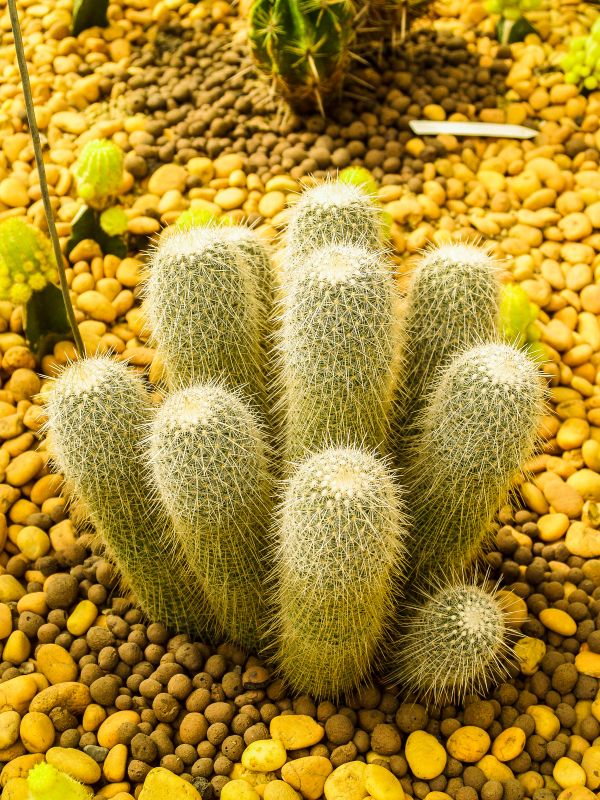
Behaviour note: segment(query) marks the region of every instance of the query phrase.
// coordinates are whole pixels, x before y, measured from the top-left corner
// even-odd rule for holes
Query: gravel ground
[[[20,2],[39,120],[48,148],[49,179],[62,242],[79,207],[69,169],[86,140],[109,135],[127,152],[123,201],[129,218],[131,257],[103,256],[94,241],[83,242],[71,253],[68,277],[87,350],[112,351],[155,380],[159,371],[138,300],[147,239],[190,207],[252,220],[267,237],[276,237],[300,185],[350,164],[369,166],[380,185],[379,197],[390,216],[399,280],[403,281],[412,255],[428,243],[485,236],[505,263],[505,278],[518,280],[541,310],[538,326],[551,358],[547,364],[552,404],[542,426],[543,451],[530,462],[513,507],[500,510],[494,549],[487,557],[517,609],[525,615],[510,681],[459,706],[424,707],[414,698],[396,697],[397,687],[372,686],[338,705],[290,695],[257,659],[226,643],[215,650],[142,619],[131,598],[121,596],[113,569],[66,513],[60,476],[51,474],[43,432],[46,380],[73,356],[72,343],[60,341],[39,366],[24,342],[21,309],[0,301],[0,757],[3,800],[19,800],[21,775],[43,757],[86,783],[97,798],[137,799],[149,770],[160,765],[168,770],[157,790],[147,780],[141,800],[196,790],[188,799],[219,797],[226,783],[245,777],[268,800],[318,797],[330,769],[359,762],[384,767],[398,778],[406,795],[424,800],[592,800],[600,786],[600,707],[596,701],[600,671],[600,342],[600,192],[598,186],[600,92],[583,97],[553,69],[553,51],[567,36],[580,34],[596,12],[589,5],[551,3],[532,15],[543,37],[500,48],[479,2],[462,9],[440,4],[433,29],[417,29],[386,65],[375,93],[363,84],[375,82],[372,66],[358,68],[348,97],[331,118],[284,116],[248,67],[241,25],[228,3],[180,4],[177,10],[130,0],[109,5],[110,28],[71,39],[68,9]],[[43,226],[40,197],[13,60],[6,9],[0,8],[0,131],[0,217],[23,216]],[[422,117],[521,122],[540,130],[531,142],[413,137],[408,119]],[[304,735],[285,748],[289,766],[259,774],[241,763],[252,742],[282,738],[272,720],[284,718]]]

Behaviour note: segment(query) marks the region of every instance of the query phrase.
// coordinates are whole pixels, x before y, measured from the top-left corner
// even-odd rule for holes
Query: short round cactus
[[[400,619],[402,633],[392,648],[389,659],[391,680],[401,686],[404,692],[426,697],[435,703],[461,701],[467,693],[483,693],[493,678],[501,678],[509,651],[506,623],[502,605],[492,590],[469,582],[461,581],[435,589],[419,606],[404,605]]]
[[[340,182],[356,186],[360,188],[367,194],[375,199],[377,197],[378,187],[377,183],[371,172],[364,167],[350,166],[341,170],[338,175],[338,179]]]
[[[174,226],[176,229],[187,230],[199,226],[214,225],[225,225],[230,224],[230,220],[227,215],[217,216],[212,212],[204,208],[190,208],[183,211],[177,218]]]
[[[124,154],[120,147],[110,140],[100,139],[87,142],[74,166],[78,195],[90,206],[99,207],[103,205],[107,199],[117,193],[122,183],[124,174]]]
[[[303,192],[298,201],[291,209],[286,237],[287,249],[285,256],[284,271],[293,270],[296,260],[306,256],[313,250],[333,244],[345,244],[380,250],[384,241],[384,230],[381,207],[374,203],[372,197],[360,186],[337,180],[323,183]]]
[[[264,627],[265,605],[264,589],[266,540],[265,532],[270,510],[270,482],[264,437],[255,415],[241,398],[216,384],[196,385],[169,396],[158,411],[151,428],[150,443],[150,461],[158,492],[174,523],[176,535],[196,577],[204,586],[205,594],[214,611],[220,633],[245,646],[256,646],[259,641],[259,628]]]
[[[69,775],[59,770],[47,762],[42,762],[33,766],[27,774],[27,787],[29,791],[29,800],[89,800],[90,796],[86,787]]]
[[[290,270],[287,282],[281,287],[280,320],[278,336],[279,375],[286,458],[292,461],[329,445],[363,444],[383,451],[389,430],[394,391],[396,386],[399,349],[398,298],[391,264],[386,258],[365,248],[354,245],[333,244],[314,251]]]
[[[119,236],[125,234],[128,228],[128,218],[123,208],[115,206],[105,210],[101,213],[99,221],[102,229],[108,236]]]
[[[58,281],[58,273],[50,242],[43,234],[27,222],[17,218],[10,218],[0,222],[0,299],[9,300],[16,304],[24,304],[28,302],[34,291],[41,291],[48,283]]]
[[[287,682],[296,691],[319,696],[336,697],[354,688],[368,676],[393,610],[394,593],[403,567],[404,523],[400,493],[385,462],[360,448],[342,448],[323,451],[302,462],[287,481],[279,514],[274,562],[277,606],[275,632],[278,643],[278,659]]]

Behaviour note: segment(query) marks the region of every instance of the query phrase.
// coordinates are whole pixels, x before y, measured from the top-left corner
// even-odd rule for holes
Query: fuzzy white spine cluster
[[[95,357],[72,363],[57,379],[47,401],[48,426],[50,433],[54,460],[87,508],[99,536],[117,565],[125,581],[150,619],[162,621],[173,629],[205,634],[211,627],[206,614],[206,601],[200,589],[180,580],[185,571],[181,549],[175,546],[172,527],[164,511],[152,503],[153,488],[148,479],[146,469],[148,456],[142,429],[149,424],[152,414],[150,399],[140,379],[122,363],[107,357]]]
[[[243,256],[238,245],[232,243],[219,226],[200,226],[186,230],[180,230],[164,238],[151,255],[145,293],[145,305],[158,353],[164,363],[171,388],[178,389],[201,381],[218,380],[235,390],[243,387],[247,395],[260,403],[264,402],[264,381],[261,348],[261,334],[264,330],[264,307],[260,300],[256,266]]]
[[[150,433],[150,460],[159,496],[174,522],[176,535],[198,580],[203,583],[206,596],[214,611],[220,633],[247,647],[257,646],[260,627],[264,626],[265,599],[263,582],[267,568],[265,528],[270,517],[269,482],[267,450],[256,416],[240,397],[215,384],[193,386],[170,395],[156,414]]]
[[[404,520],[399,489],[385,462],[361,448],[338,448],[317,453],[300,464],[287,482],[279,513],[277,532],[278,540],[274,557],[277,607],[276,630],[279,663],[293,691],[310,693],[317,697],[336,697],[354,688],[367,677],[386,631],[393,605],[394,590],[403,567],[404,539]]]
[[[401,620],[404,624],[402,633],[395,645],[393,655],[390,660],[390,679],[402,687],[403,691],[425,697],[434,702],[460,702],[467,692],[483,693],[491,681],[506,672],[506,659],[509,653],[505,615],[502,604],[492,590],[463,580],[434,589],[419,606],[403,608]]]
[[[523,462],[531,455],[535,447],[539,422],[544,406],[544,389],[540,371],[524,352],[506,344],[489,343],[476,346],[457,355],[442,372],[422,414],[419,434],[413,444],[405,477],[413,522],[415,548],[410,559],[414,577],[447,574],[448,569],[464,567],[478,555],[495,514]]]
[[[382,448],[388,435],[395,388],[397,383],[399,347],[398,296],[391,264],[383,254],[350,244],[331,244],[314,251],[294,267],[282,289],[282,297],[279,304],[278,353],[279,403],[284,429],[286,459],[295,460],[329,445],[363,444],[369,448]]]

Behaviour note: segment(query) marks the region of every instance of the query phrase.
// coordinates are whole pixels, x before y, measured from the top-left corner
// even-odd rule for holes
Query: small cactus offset
[[[124,175],[124,153],[119,146],[107,139],[91,140],[85,145],[74,167],[78,194],[89,206],[96,208],[104,207],[108,198],[116,194],[121,186]]]
[[[439,369],[445,366],[452,355],[476,343],[495,337],[498,314],[500,286],[497,266],[484,249],[464,244],[448,244],[430,250],[419,261],[410,280],[402,324],[404,349],[400,371],[401,377],[397,402],[395,428],[400,463],[404,446],[417,431],[417,419],[428,397]]]
[[[263,583],[267,566],[265,556],[265,527],[268,523],[270,507],[270,483],[264,435],[253,412],[240,397],[214,384],[192,386],[169,396],[156,414],[150,433],[150,460],[158,493],[174,522],[176,535],[195,574],[203,583],[206,596],[214,611],[220,633],[245,646],[257,646],[259,627],[264,625],[265,601]]]
[[[342,181],[327,181],[304,192],[291,210],[286,236],[286,247],[284,271],[292,268],[297,259],[305,257],[313,250],[332,244],[344,244],[379,250],[383,248],[385,240],[385,227],[382,208],[375,203],[372,196],[365,191],[364,187]]]
[[[98,357],[76,362],[66,368],[56,380],[47,402],[48,424],[54,461],[87,509],[103,544],[114,559],[128,587],[133,590],[142,608],[151,619],[162,621],[174,629],[206,634],[208,626],[205,612],[206,602],[200,589],[188,586],[182,578],[186,571],[169,522],[165,514],[152,499],[155,491],[147,478],[146,469],[148,454],[143,438],[143,429],[151,423],[152,411],[149,396],[139,378],[123,364],[107,357]]]
[[[254,0],[250,10],[248,36],[252,53],[258,69],[270,79],[275,89],[293,106],[299,110],[316,106],[323,114],[326,101],[340,95],[343,81],[350,62],[350,52],[354,38],[354,8],[352,0],[336,0],[323,4],[308,3],[301,0]]]
[[[298,466],[287,482],[279,513],[275,554],[276,599],[276,635],[278,643],[278,660],[288,683],[295,691],[311,693],[315,697],[337,697],[354,688],[367,678],[393,611],[393,595],[403,567],[404,522],[400,492],[385,462],[359,447],[327,450],[312,456]]]
[[[0,222],[0,299],[9,300],[16,304],[24,304],[28,302],[35,291],[41,291],[49,284],[58,280],[58,272],[49,240],[33,226],[18,218],[10,218]]]
[[[408,451],[409,458],[405,474],[408,502],[412,513],[414,536],[409,557],[415,583],[435,581],[437,575],[465,567],[478,556],[494,516],[521,465],[533,452],[544,401],[544,393],[541,376],[534,362],[523,352],[508,344],[482,344],[456,355],[442,373],[422,413],[421,432]]]
[[[151,254],[146,292],[146,307],[157,350],[165,366],[169,383],[174,388],[182,388],[197,382],[219,380],[233,390],[244,388],[244,393],[262,405],[264,388],[261,342],[265,311],[260,299],[255,265],[250,263],[238,246],[222,233],[226,230],[212,225],[177,231],[164,238]]]
[[[402,633],[394,644],[389,657],[389,678],[407,692],[423,696],[434,702],[460,702],[467,693],[484,693],[492,679],[497,679],[506,673],[506,658],[509,653],[506,621],[502,603],[493,591],[462,579],[434,589],[418,607],[405,606],[401,613]]]
[[[27,776],[27,787],[29,791],[29,800],[90,800],[89,790],[82,784],[69,775],[59,770],[49,763],[41,762],[32,767]]]
[[[284,432],[284,450],[287,460],[295,460],[330,445],[363,444],[371,448],[385,449],[396,382],[399,350],[398,299],[392,266],[384,256],[358,246],[335,244],[314,251],[298,264],[289,264],[288,282],[282,286],[278,340],[280,393]]]

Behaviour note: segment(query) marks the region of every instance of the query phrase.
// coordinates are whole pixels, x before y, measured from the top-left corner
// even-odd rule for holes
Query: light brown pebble
[[[585,558],[592,558],[600,556],[600,531],[591,528],[578,521],[573,521],[570,525],[565,540],[565,545],[571,554]]]
[[[170,190],[178,190],[183,193],[187,181],[188,171],[184,167],[174,164],[164,164],[157,169],[151,176],[148,182],[148,191],[153,194],[161,196]]]
[[[99,292],[91,290],[83,293],[77,297],[76,304],[78,309],[89,315],[93,319],[108,323],[114,322],[116,318],[116,310],[110,301]]]
[[[17,178],[11,176],[0,181],[0,202],[12,208],[24,207],[28,205],[30,201],[29,195],[26,186]]]
[[[585,500],[600,500],[600,475],[589,469],[584,468],[577,471],[567,479],[567,485],[574,489]]]
[[[128,232],[135,235],[149,236],[159,232],[161,228],[159,220],[148,216],[139,216],[129,220],[127,227]]]
[[[221,208],[226,211],[236,209],[241,207],[245,201],[247,196],[247,191],[244,189],[236,187],[231,187],[218,191],[215,197],[215,203]]]

